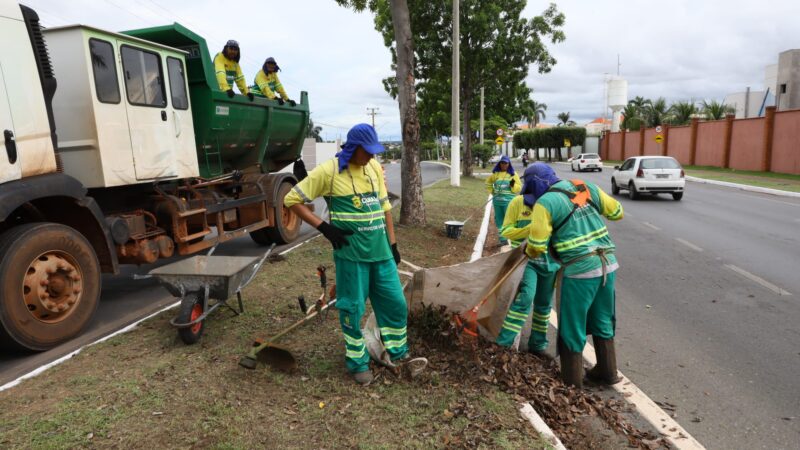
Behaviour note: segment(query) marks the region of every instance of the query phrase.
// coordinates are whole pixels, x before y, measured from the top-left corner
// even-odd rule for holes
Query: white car
[[[658,194],[663,193],[671,193],[674,200],[679,201],[683,196],[685,185],[685,173],[678,161],[671,157],[661,156],[638,156],[629,158],[620,166],[616,166],[611,179],[611,189],[613,194],[617,195],[622,190],[627,190],[631,200],[637,200],[642,193]]]
[[[592,153],[586,154],[580,154],[576,156],[571,159],[571,167],[572,171],[577,171],[581,172],[587,170],[591,170],[602,171],[603,164],[598,154]]]

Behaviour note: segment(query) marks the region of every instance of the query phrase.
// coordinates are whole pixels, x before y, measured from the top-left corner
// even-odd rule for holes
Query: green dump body
[[[187,51],[186,67],[200,172],[202,177],[209,178],[221,175],[234,170],[243,170],[258,166],[263,173],[278,171],[300,158],[309,120],[308,92],[302,92],[298,103],[294,108],[287,103],[281,106],[277,101],[257,96],[252,103],[245,95],[238,94],[231,99],[219,88],[216,80],[214,66],[205,39],[176,22],[172,25],[126,31],[125,34]],[[245,74],[248,84],[252,84],[255,74]]]

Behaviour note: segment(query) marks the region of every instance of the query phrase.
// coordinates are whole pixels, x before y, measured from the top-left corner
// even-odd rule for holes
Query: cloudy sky
[[[728,93],[763,89],[764,66],[777,63],[778,52],[800,47],[800,0],[741,1],[737,0],[673,0],[669,2],[644,0],[567,0],[555,2],[566,17],[566,41],[549,47],[559,62],[550,74],[539,75],[533,67],[527,83],[534,89],[534,98],[548,105],[547,121],[555,122],[557,113],[567,111],[580,124],[604,114],[604,80],[607,74],[617,74],[617,53],[621,61],[620,74],[629,81],[629,96],[665,97],[668,101],[714,99],[721,100]],[[282,68],[281,79],[291,98],[298,98],[301,89],[309,92],[313,120],[323,126],[323,137],[330,140],[343,135],[352,124],[371,121],[366,108],[380,108],[374,122],[382,139],[399,139],[398,105],[384,91],[380,80],[390,74],[390,56],[368,13],[358,14],[338,6],[333,0],[241,0],[236,2],[157,0],[28,0],[23,3],[37,10],[45,26],[81,23],[116,31],[179,22],[205,37],[214,53],[230,38],[239,40],[243,52],[242,65],[249,84],[266,56],[274,56]],[[525,16],[532,17],[546,8],[548,2],[529,1]]]

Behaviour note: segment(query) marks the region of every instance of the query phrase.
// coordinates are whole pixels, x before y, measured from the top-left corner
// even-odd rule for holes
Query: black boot
[[[612,385],[620,382],[621,378],[617,372],[617,368],[614,341],[613,339],[603,339],[593,335],[593,340],[597,362],[595,366],[587,372],[586,376],[590,380],[601,384]]]
[[[565,384],[574,386],[578,388],[582,388],[583,382],[583,363],[582,354],[579,352],[571,352],[559,337],[558,344],[558,348],[561,366],[561,379]]]

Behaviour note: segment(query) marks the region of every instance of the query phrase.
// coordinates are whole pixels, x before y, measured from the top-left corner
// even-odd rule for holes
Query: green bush
[[[584,144],[586,136],[586,129],[582,127],[551,127],[519,132],[515,134],[513,140],[515,147],[522,149],[557,148],[564,148],[564,140],[569,139],[572,146],[580,146]]]
[[[495,151],[493,146],[485,144],[472,144],[472,153],[473,157],[479,159],[483,167],[485,167],[491,157],[494,155]]]

